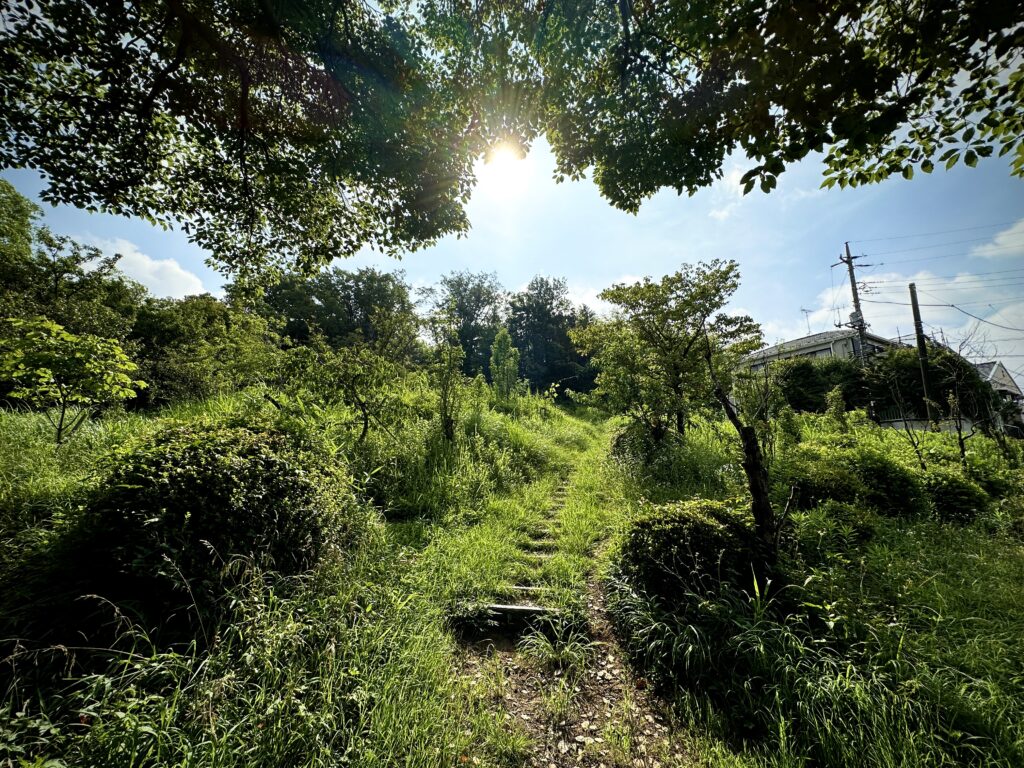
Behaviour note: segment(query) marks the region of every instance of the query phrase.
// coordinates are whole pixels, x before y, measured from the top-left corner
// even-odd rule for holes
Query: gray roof
[[[755,359],[767,357],[786,352],[794,352],[798,350],[823,344],[828,344],[838,340],[857,336],[857,331],[852,329],[841,329],[817,333],[776,344],[750,354],[747,359]],[[896,346],[892,341],[866,332],[865,338],[874,343],[882,345]]]
[[[988,380],[994,373],[997,365],[997,361],[989,361],[991,362],[976,363],[973,365],[977,368],[983,379]]]

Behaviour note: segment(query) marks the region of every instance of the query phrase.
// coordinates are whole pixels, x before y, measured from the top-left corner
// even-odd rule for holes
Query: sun
[[[529,171],[528,164],[525,160],[525,153],[521,147],[511,141],[503,140],[493,145],[476,168],[477,190],[483,196],[508,200],[523,194],[527,190]]]

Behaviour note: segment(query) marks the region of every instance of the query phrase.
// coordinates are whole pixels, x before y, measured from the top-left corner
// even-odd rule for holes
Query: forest
[[[498,146],[520,152],[545,135],[565,180],[590,174],[609,204],[631,212],[661,187],[691,193],[714,182],[733,151],[754,161],[741,185],[770,194],[789,164],[820,155],[826,188],[856,186],[1008,154],[1013,175],[1024,174],[1021,6],[984,2],[775,4],[592,2],[138,2],[43,0],[0,10],[0,169],[35,169],[46,182],[40,200],[181,228],[227,279],[220,293],[161,298],[119,270],[119,258],[45,225],[42,208],[0,179],[0,768],[448,766],[635,768],[842,766],[1022,766],[1024,761],[1024,442],[1010,429],[1020,416],[958,353],[936,342],[862,358],[797,358],[752,367],[766,334],[733,300],[743,278],[738,260],[709,258],[603,289],[601,312],[573,302],[567,280],[540,274],[518,289],[504,286],[486,262],[415,288],[400,269],[346,268],[344,258],[368,249],[406,256],[465,229],[474,162]]]

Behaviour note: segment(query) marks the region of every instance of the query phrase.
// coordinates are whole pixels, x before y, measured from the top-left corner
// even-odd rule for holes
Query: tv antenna
[[[808,335],[811,335],[811,329],[809,319],[810,315],[813,311],[801,307],[800,310],[805,316],[805,319],[807,323],[807,331]]]

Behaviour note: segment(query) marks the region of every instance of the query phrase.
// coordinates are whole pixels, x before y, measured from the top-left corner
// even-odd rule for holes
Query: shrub
[[[692,500],[651,507],[632,521],[626,531],[618,553],[617,566],[620,573],[633,587],[651,596],[674,602],[688,593],[703,594],[725,584],[740,586],[751,582],[751,539],[737,514],[724,501]]]
[[[784,503],[791,487],[796,486],[798,491],[797,506],[802,509],[810,509],[827,500],[853,502],[866,495],[866,488],[857,473],[849,467],[849,463],[836,460],[837,451],[832,451],[827,455],[810,446],[801,445],[793,449],[778,462],[774,479],[775,491],[780,503]]]
[[[915,473],[880,451],[865,447],[837,447],[824,450],[817,446],[801,445],[788,452],[779,463],[775,478],[776,494],[780,503],[784,502],[791,486],[795,485],[799,488],[798,508],[810,509],[826,501],[869,504],[883,514],[891,516],[908,516],[925,511],[924,489]]]
[[[113,560],[129,581],[188,590],[198,600],[219,595],[225,563],[236,557],[247,558],[260,567],[291,575],[309,570],[331,554],[353,544],[368,522],[350,490],[348,480],[317,456],[295,451],[282,436],[228,427],[179,427],[165,430],[138,448],[115,455],[107,481],[92,503],[88,517],[97,529],[110,537]]]
[[[858,448],[837,457],[855,472],[863,486],[863,500],[877,509],[880,513],[890,516],[909,516],[924,511],[924,491],[917,474],[880,451],[868,448]]]
[[[965,476],[958,470],[933,465],[925,474],[924,483],[936,517],[944,522],[969,523],[987,510],[989,503],[989,497],[979,485]]]

